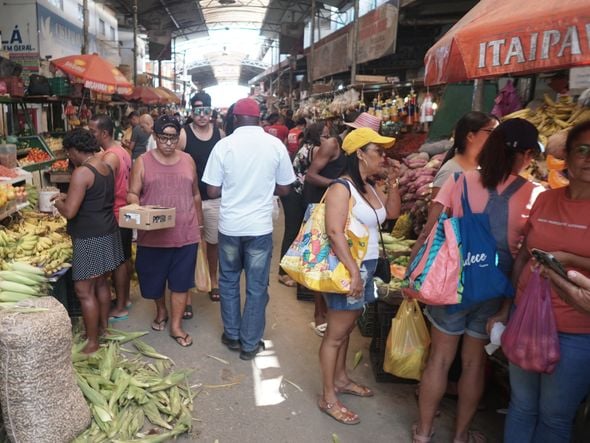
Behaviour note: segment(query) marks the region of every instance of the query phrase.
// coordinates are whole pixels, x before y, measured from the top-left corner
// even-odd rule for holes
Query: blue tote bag
[[[459,224],[463,264],[460,284],[458,289],[461,294],[461,303],[447,307],[450,312],[458,312],[478,303],[498,297],[510,297],[514,296],[514,290],[509,279],[498,266],[499,260],[496,244],[496,240],[493,236],[488,213],[482,213],[474,214],[471,209],[468,198],[468,191],[465,177],[463,177],[463,191],[461,199],[463,214],[459,219]]]

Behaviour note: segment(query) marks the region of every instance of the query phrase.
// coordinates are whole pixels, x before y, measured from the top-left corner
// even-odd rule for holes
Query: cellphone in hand
[[[535,248],[531,249],[531,253],[536,260],[543,265],[549,268],[565,279],[569,280],[567,273],[563,265],[551,254],[545,251],[538,249]]]

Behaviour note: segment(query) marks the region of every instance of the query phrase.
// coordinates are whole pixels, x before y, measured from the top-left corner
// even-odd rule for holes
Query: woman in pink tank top
[[[155,301],[156,315],[151,328],[157,331],[164,331],[169,318],[164,296],[167,285],[171,292],[170,335],[180,345],[184,347],[192,345],[192,338],[182,329],[182,320],[186,305],[187,292],[194,286],[194,277],[197,247],[201,237],[200,228],[203,218],[195,163],[189,155],[176,149],[180,132],[180,125],[177,120],[169,116],[162,116],[155,122],[154,131],[156,136],[157,148],[142,155],[136,160],[133,166],[127,202],[143,205],[156,205],[176,208],[176,222],[173,228],[150,231],[138,231],[136,268],[142,296]]]

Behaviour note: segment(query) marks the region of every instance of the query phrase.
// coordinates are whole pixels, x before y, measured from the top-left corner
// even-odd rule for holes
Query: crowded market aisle
[[[362,337],[357,329],[353,332],[350,346],[349,367],[357,351],[363,351],[363,360],[351,374],[358,381],[374,389],[377,394],[372,398],[346,396],[344,403],[360,415],[361,423],[354,426],[342,425],[319,411],[316,405],[321,386],[318,358],[318,350],[321,340],[309,326],[313,313],[313,303],[296,300],[295,289],[278,284],[276,270],[270,277],[270,300],[267,310],[267,324],[265,338],[267,349],[251,361],[240,361],[238,354],[227,349],[220,341],[222,330],[218,303],[212,303],[206,293],[193,293],[194,318],[183,322],[187,332],[193,337],[194,345],[188,348],[179,347],[169,336],[167,331],[154,333],[149,327],[154,314],[152,302],[141,298],[137,285],[132,290],[132,305],[129,320],[113,323],[114,327],[128,331],[150,331],[144,340],[174,360],[178,368],[194,368],[191,383],[203,385],[195,404],[193,433],[179,437],[180,442],[216,442],[222,443],[241,442],[333,442],[333,434],[337,435],[342,443],[385,442],[411,442],[411,425],[418,419],[414,384],[376,383],[369,359],[370,338]],[[500,442],[503,428],[503,418],[494,411],[502,405],[490,404],[487,410],[478,413],[473,427],[483,432],[491,442]],[[435,422],[435,441],[451,441],[456,401],[444,398],[441,408],[441,415]],[[272,269],[277,270],[283,222],[282,216],[275,225]]]

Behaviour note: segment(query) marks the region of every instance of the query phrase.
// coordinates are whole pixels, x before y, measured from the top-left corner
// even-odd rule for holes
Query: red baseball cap
[[[250,98],[244,98],[237,101],[234,106],[233,113],[235,115],[247,116],[260,117],[260,109],[258,103],[254,100]]]

